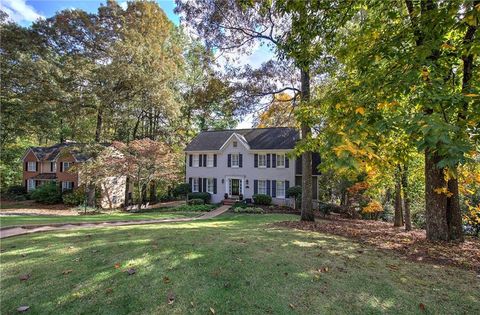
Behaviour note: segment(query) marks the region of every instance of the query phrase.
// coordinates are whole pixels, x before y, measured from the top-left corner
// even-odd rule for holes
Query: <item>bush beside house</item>
[[[252,197],[253,199],[255,204],[258,205],[270,205],[272,202],[272,197],[268,195],[260,194],[256,194]]]
[[[38,187],[30,193],[30,197],[37,202],[41,203],[50,204],[54,204],[62,202],[62,195],[60,190],[57,184],[55,183],[45,183],[45,184]]]
[[[193,192],[188,194],[188,200],[197,199],[201,199],[203,200],[205,204],[209,203],[211,199],[211,194],[207,192]]]

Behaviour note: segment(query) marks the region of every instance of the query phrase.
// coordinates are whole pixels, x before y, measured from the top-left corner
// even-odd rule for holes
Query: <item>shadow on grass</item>
[[[285,220],[285,215],[227,215],[213,220],[184,223],[109,228],[38,234],[2,241],[2,250],[2,314],[12,313],[21,304],[31,305],[31,313],[57,313],[66,314],[89,313],[114,314],[193,313],[206,314],[213,308],[218,313],[238,314],[333,313],[419,313],[419,303],[425,304],[430,313],[474,313],[480,311],[478,284],[470,272],[449,268],[435,268],[405,262],[337,236],[267,227],[269,222]],[[175,302],[169,305],[165,299],[170,292],[175,293]],[[30,274],[31,278],[23,283],[17,278],[22,274]],[[129,268],[136,268],[136,274],[129,276],[123,271]]]

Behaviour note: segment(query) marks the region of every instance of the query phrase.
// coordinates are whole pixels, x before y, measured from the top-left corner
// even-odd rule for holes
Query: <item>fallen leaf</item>
[[[25,312],[31,307],[24,305],[26,306],[21,306],[17,308],[17,311],[20,312]]]
[[[289,305],[290,308],[295,309],[295,305],[291,303]]]
[[[425,311],[425,305],[422,303],[419,304],[419,308],[421,311]]]
[[[170,281],[169,277],[165,276],[163,278],[163,282],[166,284],[170,283]]]
[[[191,301],[190,303],[192,307],[194,307],[194,303]]]
[[[387,267],[393,270],[397,270],[400,268],[398,266],[390,264],[387,264]]]
[[[22,281],[25,281],[29,279],[30,277],[30,275],[28,274],[23,274],[25,275],[22,275],[18,278]]]
[[[68,269],[68,270],[63,271],[63,275],[67,275],[72,272],[74,271],[72,269]]]
[[[175,299],[175,294],[173,292],[169,292],[167,295],[167,303],[170,305],[174,303]]]
[[[210,312],[213,314],[215,314],[215,310],[211,307],[210,308]]]
[[[113,293],[113,289],[111,288],[107,288],[106,291],[107,294]]]
[[[129,274],[127,275],[132,275],[136,273],[136,269],[132,268],[128,269],[126,272]]]
[[[116,269],[120,268],[120,263],[115,263],[114,268]]]

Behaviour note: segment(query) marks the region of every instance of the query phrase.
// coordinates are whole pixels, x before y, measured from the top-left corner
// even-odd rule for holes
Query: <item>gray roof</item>
[[[62,142],[64,143],[59,143],[52,146],[44,147],[32,147],[30,148],[38,159],[38,160],[43,161],[54,161],[60,153],[60,152],[66,148],[72,148],[68,151],[72,154],[77,161],[85,161],[89,158],[83,154],[79,151],[79,147],[83,145],[75,142]]]
[[[296,143],[299,139],[299,131],[294,128],[278,127],[276,128],[264,128],[242,129],[221,130],[213,131],[204,131],[197,135],[187,146],[185,151],[192,151],[219,150],[232,134],[236,133],[243,136],[248,143],[251,149],[256,150],[292,149],[294,148]]]

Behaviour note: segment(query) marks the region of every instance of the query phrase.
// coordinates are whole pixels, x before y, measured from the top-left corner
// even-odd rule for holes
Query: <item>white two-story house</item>
[[[244,129],[209,131],[204,131],[197,135],[187,146],[185,150],[186,156],[186,180],[190,184],[192,192],[209,192],[212,196],[212,203],[219,203],[226,197],[237,200],[241,195],[244,199],[249,199],[255,194],[262,194],[271,195],[273,204],[286,204],[286,191],[289,187],[301,183],[301,175],[297,172],[302,168],[295,164],[295,159],[288,155],[294,148],[296,143],[299,139],[299,133],[297,129],[291,128],[259,128],[255,129]],[[316,176],[318,172],[316,168],[317,163],[314,168],[314,198],[316,198]]]

